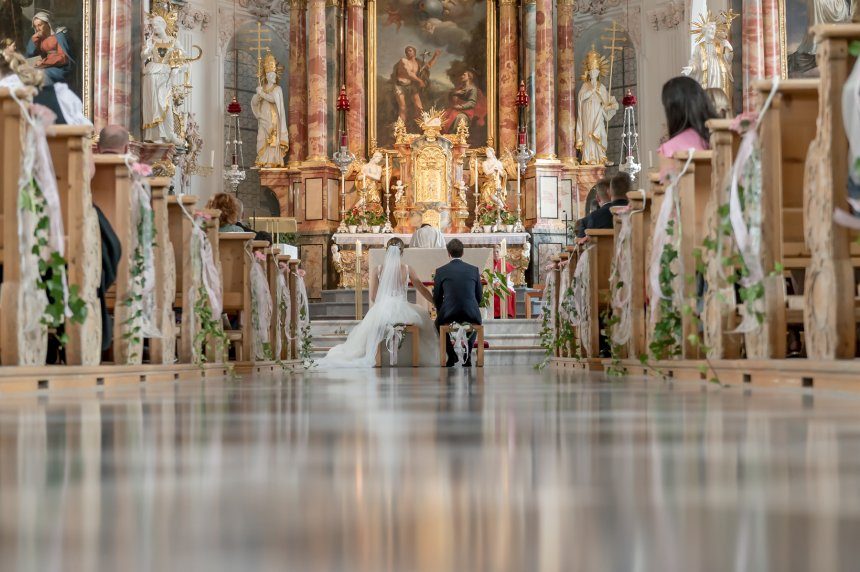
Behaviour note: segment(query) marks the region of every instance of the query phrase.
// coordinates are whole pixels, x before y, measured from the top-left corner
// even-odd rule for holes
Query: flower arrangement
[[[486,204],[480,204],[476,210],[476,219],[483,225],[491,225],[495,224],[499,217],[499,212],[494,205]]]
[[[371,226],[383,225],[386,221],[386,217],[382,205],[378,203],[371,203],[368,208],[365,214],[365,223]]]
[[[503,224],[508,225],[512,225],[516,224],[517,220],[516,214],[512,212],[506,211],[501,212],[501,217]]]
[[[364,217],[362,212],[357,208],[353,208],[345,214],[344,221],[347,225],[351,226],[358,225],[362,223]]]
[[[503,272],[490,270],[489,267],[482,272],[482,277],[487,283],[487,287],[483,289],[482,298],[480,305],[481,308],[489,308],[492,304],[492,300],[495,296],[499,297],[501,301],[506,301],[509,294],[507,283],[507,277]]]

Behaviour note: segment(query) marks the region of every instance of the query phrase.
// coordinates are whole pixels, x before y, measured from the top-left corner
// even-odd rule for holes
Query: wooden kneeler
[[[412,343],[411,362],[411,367],[418,367],[420,364],[420,347],[419,326],[412,324],[398,324],[395,326],[402,326],[405,334],[410,334]],[[376,353],[376,362],[375,367],[379,368],[382,367],[382,357],[383,349],[385,349],[385,342],[380,342],[380,343]]]
[[[484,367],[484,330],[483,325],[477,324],[470,324],[471,328],[477,335],[477,346],[476,367]],[[452,329],[450,325],[442,325],[439,329],[440,367],[446,367],[447,363],[447,335],[451,333]],[[471,348],[468,349],[471,353]]]

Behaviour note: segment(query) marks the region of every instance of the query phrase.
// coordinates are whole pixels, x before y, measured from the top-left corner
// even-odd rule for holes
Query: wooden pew
[[[294,291],[290,289],[289,262],[292,256],[280,253],[277,257],[278,266],[277,271],[284,276],[285,282],[289,293],[290,303],[290,308],[286,309],[288,313],[281,315],[281,320],[280,335],[282,339],[281,347],[281,351],[278,359],[285,361],[291,360],[291,347],[293,343],[289,336],[291,335],[289,328],[284,327],[287,321],[291,319],[291,309],[295,303],[296,295]]]
[[[614,251],[614,229],[587,229],[585,233],[588,241],[594,245],[590,254],[588,279],[590,286],[590,343],[591,353],[586,357],[596,360],[600,355],[600,315],[609,305],[609,298],[611,290],[610,280],[611,264]]]
[[[787,269],[803,270],[808,264],[810,254],[806,247],[804,238],[803,193],[804,172],[809,145],[816,135],[816,120],[818,113],[818,80],[783,80],[780,84],[770,107],[762,117],[761,133],[762,147],[762,250],[761,263],[765,274],[772,272],[778,263]],[[765,280],[765,295],[764,318],[761,329],[745,335],[747,358],[783,358],[786,354],[787,320],[787,303],[784,282],[778,279]],[[771,90],[772,81],[758,81],[756,86],[762,103]]]
[[[575,245],[569,245],[565,247],[568,258],[562,272],[567,274],[567,282],[569,286],[573,286],[574,280],[575,268],[578,261],[579,252]],[[574,338],[567,346],[562,348],[564,357],[573,358],[577,356],[576,345],[576,341]],[[560,298],[559,304],[561,307],[562,298]],[[564,296],[565,292],[561,292],[561,296]],[[575,333],[575,326],[574,328],[574,335]]]
[[[570,255],[567,251],[560,253],[558,258],[556,279],[555,308],[556,324],[557,332],[561,332],[563,325],[562,321],[566,319],[562,314],[562,303],[564,299],[565,291],[570,285],[569,281],[565,284],[565,276],[568,272],[569,259]],[[567,357],[568,348],[559,346],[556,350],[556,357]]]
[[[11,224],[17,218],[13,215],[7,216],[3,213],[16,213],[18,200],[18,183],[22,153],[20,136],[23,122],[19,106],[10,95],[10,89],[0,87],[0,160],[3,167],[0,177],[0,262],[3,266],[3,282],[0,288],[0,364],[7,366],[34,363],[37,357],[44,354],[47,342],[45,333],[37,344],[30,343],[27,348],[19,345],[18,332],[26,317],[18,310],[18,292],[28,286],[21,284],[21,269],[18,255],[19,247],[17,224]],[[26,97],[33,94],[31,90],[18,90],[18,97]]]
[[[97,294],[101,276],[101,241],[97,215],[93,207],[90,183],[92,126],[56,125],[47,128],[47,138],[57,181],[66,238],[66,249],[67,271],[69,287],[77,286],[87,309],[87,315],[82,324],[66,323],[65,329],[69,341],[65,349],[67,365],[98,365],[101,359],[101,312]]]
[[[271,258],[269,252],[271,248],[271,244],[267,241],[263,240],[253,240],[251,244],[251,249],[252,253],[255,257],[252,262],[259,265],[266,276],[269,289],[269,298],[272,303],[272,323],[276,321],[274,316],[276,300],[274,296],[275,291],[271,286],[271,281],[269,271],[268,259]],[[274,338],[272,335],[271,323],[270,327],[261,343],[269,348],[267,361],[274,360]],[[256,335],[252,323],[251,353],[250,361],[258,361],[255,354],[254,347]],[[266,261],[261,261],[256,258],[256,253],[261,253],[266,257]],[[247,319],[251,319],[250,312]]]
[[[143,346],[142,335],[134,341],[125,335],[131,330],[126,323],[132,310],[125,303],[130,294],[131,287],[130,262],[132,257],[131,246],[134,242],[137,229],[133,227],[131,216],[132,201],[131,190],[131,174],[122,155],[93,154],[95,172],[91,182],[93,204],[99,208],[107,219],[119,239],[122,250],[121,257],[118,265],[116,281],[106,296],[107,308],[113,310],[113,363],[118,364],[142,364]]]
[[[168,212],[169,192],[171,181],[168,177],[152,177],[149,181],[152,192],[152,204],[156,239],[153,255],[155,259],[156,281],[155,306],[156,324],[161,334],[160,338],[150,339],[150,362],[154,364],[172,364],[176,359],[177,331],[174,307],[177,297],[177,279],[175,252],[171,236]]]
[[[739,322],[736,309],[734,287],[725,280],[726,272],[720,256],[703,249],[702,254],[706,269],[705,280],[707,287],[704,297],[702,317],[703,327],[703,340],[707,350],[707,356],[712,359],[738,359],[741,354],[741,335],[727,333],[737,328]],[[740,141],[740,136],[731,129],[732,120],[724,119],[714,119],[707,122],[710,133],[710,143],[712,155],[711,195],[705,211],[706,228],[710,236],[715,238],[721,236],[719,229],[721,222],[719,211],[721,205],[729,205],[729,185],[733,163]],[[725,257],[733,251],[733,241],[726,237],[722,242],[722,252]]]
[[[280,254],[280,249],[272,247],[268,250],[266,258],[265,268],[272,300],[272,317],[270,325],[269,336],[271,347],[271,353],[272,359],[277,361],[282,359],[278,348],[282,349],[283,337],[279,327],[280,321],[279,303],[277,283],[277,278],[280,273],[280,269],[278,265],[278,257]]]
[[[175,297],[172,303],[174,311],[178,309],[181,313],[182,319],[178,344],[179,363],[192,363],[192,354],[191,323],[188,318],[193,312],[191,303],[188,294],[192,284],[192,273],[190,247],[192,228],[192,221],[183,213],[180,203],[191,214],[197,202],[197,197],[186,195],[179,196],[169,195],[167,199],[167,208],[168,232],[173,250],[173,257],[175,264],[179,264],[175,273]]]
[[[637,358],[647,351],[647,323],[646,294],[647,272],[647,252],[651,238],[650,231],[651,201],[647,200],[645,190],[630,191],[627,195],[631,211],[630,222],[632,226],[631,240],[632,281],[631,288],[631,337],[626,349],[628,358]],[[620,228],[620,219],[615,217],[615,232],[617,237]]]
[[[711,172],[712,151],[695,151],[692,155],[692,159],[685,173],[678,179],[677,190],[680,201],[681,230],[679,256],[686,276],[683,277],[685,303],[695,308],[697,304],[697,287],[696,280],[688,280],[687,276],[696,276],[696,261],[695,252],[702,249],[703,242],[708,235],[708,231],[705,221],[705,208],[710,198],[712,185]],[[700,359],[700,346],[691,342],[690,336],[698,334],[697,325],[691,313],[682,311],[682,357],[686,359]],[[689,150],[674,154],[679,174],[690,155]]]
[[[651,291],[650,282],[648,278],[649,266],[652,254],[652,243],[655,231],[656,224],[662,205],[665,195],[665,186],[660,180],[659,175],[656,171],[648,173],[648,178],[650,189],[648,195],[651,200],[650,217],[647,223],[647,230],[649,238],[646,244],[645,290],[646,300],[646,348],[649,347],[654,337],[653,326],[650,316],[652,304],[658,304],[657,294]]]
[[[805,201],[806,244],[811,256],[804,289],[804,326],[807,354],[810,359],[854,358],[856,349],[855,280],[851,261],[853,236],[847,229],[835,224],[829,214],[836,208],[845,208],[847,203],[848,143],[843,124],[842,103],[842,89],[855,61],[848,51],[850,42],[860,39],[860,25],[856,24],[818,25],[813,30],[817,44],[817,60],[820,73],[819,101],[816,113],[818,130],[815,139],[809,147],[804,185]]]
[[[238,314],[238,328],[226,331],[228,339],[235,349],[235,362],[242,362],[253,361],[253,336],[251,320],[250,261],[246,253],[245,248],[254,237],[254,232],[236,233],[220,233],[219,240],[219,253],[223,290],[223,311],[228,314]]]

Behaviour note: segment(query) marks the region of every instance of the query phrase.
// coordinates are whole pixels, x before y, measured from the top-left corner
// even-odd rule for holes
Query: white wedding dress
[[[362,321],[351,330],[345,342],[332,348],[317,364],[318,369],[367,368],[375,367],[376,353],[380,343],[385,343],[386,347],[393,348],[397,343],[394,326],[400,324],[419,325],[419,354],[421,366],[439,366],[438,334],[428,312],[407,300],[408,269],[404,281],[401,265],[401,255],[399,247],[388,247],[383,265],[375,302]],[[407,346],[412,343],[411,336],[404,333],[403,344],[398,353],[398,366],[411,366],[411,354]],[[385,365],[389,360],[383,359]]]

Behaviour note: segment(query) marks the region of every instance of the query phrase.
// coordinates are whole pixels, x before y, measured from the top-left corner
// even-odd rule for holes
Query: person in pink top
[[[669,135],[669,139],[658,148],[660,179],[666,181],[669,173],[676,172],[676,164],[672,158],[676,152],[690,150],[709,150],[709,132],[705,124],[708,120],[716,117],[712,103],[699,83],[693,79],[685,76],[678,76],[666,82],[662,90],[662,100]]]

